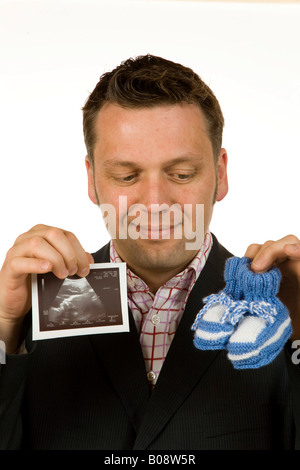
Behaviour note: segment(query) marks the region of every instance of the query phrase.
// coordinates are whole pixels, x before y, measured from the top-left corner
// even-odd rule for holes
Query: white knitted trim
[[[285,330],[289,327],[290,323],[290,318],[288,317],[285,321],[285,322],[281,324],[276,333],[267,341],[255,350],[252,351],[247,353],[241,354],[237,354],[228,353],[228,358],[231,360],[236,361],[248,359],[252,357],[257,356],[260,352],[262,350],[268,346],[274,343],[280,338],[284,331]]]
[[[208,309],[203,315],[202,319],[205,321],[210,322],[215,322],[219,323],[227,307],[221,304],[216,304]]]
[[[198,337],[205,340],[211,340],[215,341],[215,340],[223,338],[228,336],[228,332],[223,331],[217,332],[213,333],[215,332],[202,331],[204,330],[197,329],[195,333],[197,337]]]
[[[261,332],[266,327],[267,321],[261,317],[245,316],[240,322],[237,328],[230,339],[230,342],[235,343],[233,344],[240,343],[255,343],[258,337]]]

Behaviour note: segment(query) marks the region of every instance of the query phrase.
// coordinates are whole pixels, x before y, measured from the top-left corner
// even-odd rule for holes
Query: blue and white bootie
[[[238,306],[242,293],[239,285],[240,273],[248,262],[248,258],[240,258],[234,257],[228,259],[225,266],[225,279],[226,285],[224,289],[217,294],[213,294],[203,299],[205,305],[197,315],[191,329],[195,331],[194,338],[194,344],[198,349],[205,350],[213,350],[224,349],[240,318],[240,314],[234,310]]]
[[[292,332],[291,322],[288,310],[276,296],[280,287],[281,275],[279,269],[273,268],[269,271],[265,273],[255,273],[248,267],[244,272],[240,280],[240,286],[244,299],[240,303],[240,308],[243,314],[236,329],[231,336],[227,344],[228,357],[236,369],[245,369],[261,367],[270,363],[279,354]]]

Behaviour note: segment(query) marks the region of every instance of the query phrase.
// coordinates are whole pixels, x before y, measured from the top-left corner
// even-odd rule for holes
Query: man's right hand
[[[58,278],[62,279],[75,274],[84,277],[88,274],[90,269],[89,265],[94,262],[92,255],[85,252],[80,243],[73,233],[60,229],[43,225],[37,225],[27,232],[18,237],[13,246],[8,252],[0,273],[0,340],[4,341],[7,354],[13,353],[19,345],[19,337],[23,322],[25,316],[31,308],[31,279],[30,274],[40,274],[52,271]]]

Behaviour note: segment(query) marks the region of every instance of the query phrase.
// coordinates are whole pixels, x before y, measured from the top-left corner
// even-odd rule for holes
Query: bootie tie
[[[234,257],[228,259],[225,266],[225,271],[224,275],[226,284],[225,288],[218,294],[213,294],[203,299],[205,305],[196,316],[192,329],[195,331],[194,340],[194,345],[199,349],[205,350],[210,349],[224,349],[237,324],[241,315],[235,310],[239,305],[242,293],[239,285],[240,273],[248,262],[248,258],[240,258]]]

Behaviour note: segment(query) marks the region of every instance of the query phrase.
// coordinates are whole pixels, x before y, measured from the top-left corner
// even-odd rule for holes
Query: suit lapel
[[[127,333],[114,333],[90,336],[90,340],[98,357],[100,363],[104,366],[112,384],[116,392],[119,396],[130,418],[136,432],[138,432],[141,423],[150,398],[145,366],[138,335],[133,317],[129,309],[129,321],[130,331]],[[105,262],[109,262],[109,244],[93,255],[96,263]]]
[[[129,311],[130,333],[117,333],[91,336],[90,338],[99,360],[103,365],[116,392],[119,396],[136,432],[138,431],[144,415],[150,398],[149,389],[144,362],[138,336],[133,317]]]
[[[220,291],[224,286],[224,266],[226,259],[231,255],[214,239],[212,251],[201,274],[198,279],[191,293],[183,316],[173,340],[145,415],[136,440],[135,449],[139,450],[146,449],[170,419],[199,381],[206,370],[215,359],[219,353],[218,351],[200,351],[193,346],[193,334],[191,327],[198,312],[203,306],[202,299],[208,295]]]
[[[139,450],[146,449],[164,427],[196,385],[212,362],[216,359],[219,351],[200,351],[194,347],[191,327],[198,312],[203,306],[202,299],[208,295],[220,291],[224,286],[224,267],[226,259],[232,255],[219,244],[215,237],[213,237],[214,242],[211,252],[204,268],[191,292],[184,314],[176,332],[154,391],[150,399],[146,372],[139,339],[131,312],[129,311],[130,333],[121,333],[91,336],[91,341],[99,358],[105,369],[129,416],[137,434],[134,449]],[[109,244],[94,254],[95,263],[109,261]]]

